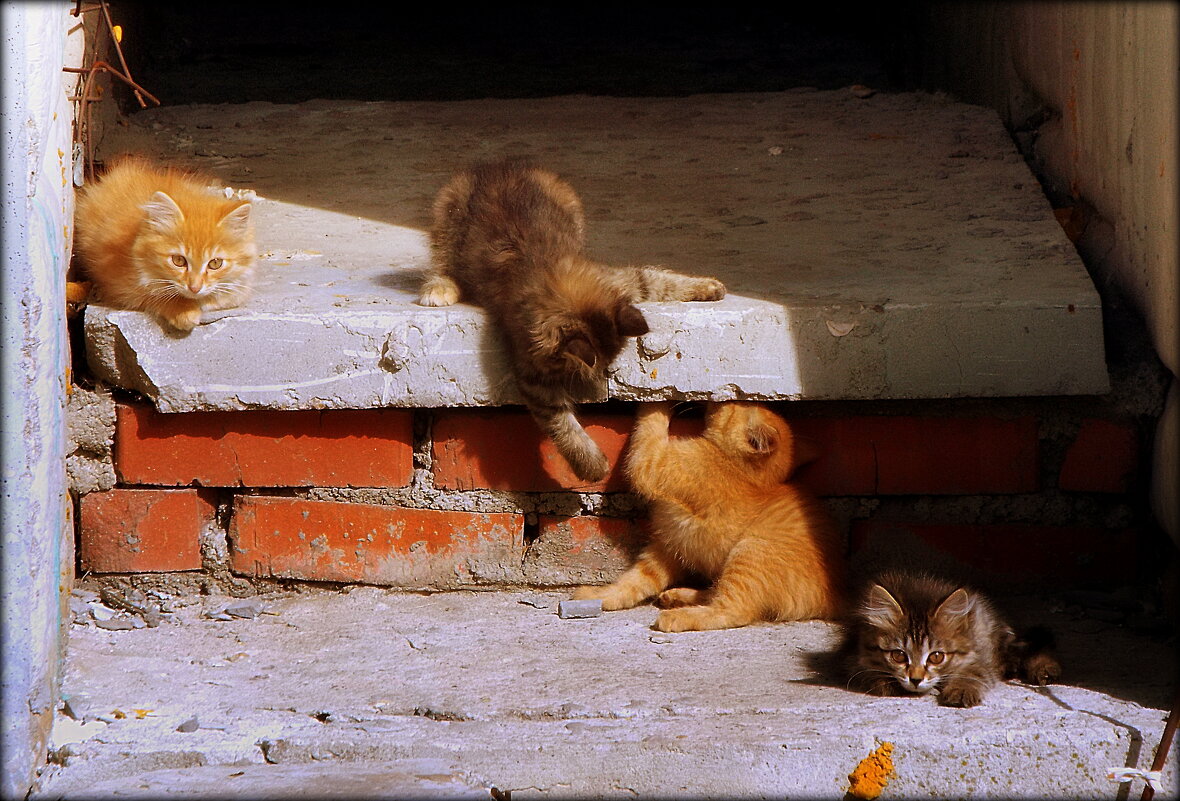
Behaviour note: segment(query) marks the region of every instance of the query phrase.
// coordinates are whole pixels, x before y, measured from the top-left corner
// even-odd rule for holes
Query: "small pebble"
[[[108,607],[99,602],[91,602],[87,604],[91,616],[97,621],[105,621],[114,618],[116,614],[115,610]]]
[[[589,618],[601,616],[602,612],[602,602],[600,598],[591,600],[563,600],[558,603],[558,616],[563,619]]]
[[[73,623],[81,625],[87,625],[91,617],[89,608],[86,603],[73,597],[70,602]]]
[[[128,619],[117,618],[106,620],[96,620],[95,625],[101,629],[110,630],[130,630],[135,628],[133,621]]]
[[[181,723],[176,729],[177,732],[189,733],[195,731],[199,728],[198,718],[194,716]]]
[[[262,610],[262,605],[257,601],[252,600],[236,602],[226,607],[223,611],[226,614],[237,618],[252,619],[258,616]]]
[[[656,644],[667,644],[672,642],[673,638],[667,634],[661,633],[649,635],[649,641]]]

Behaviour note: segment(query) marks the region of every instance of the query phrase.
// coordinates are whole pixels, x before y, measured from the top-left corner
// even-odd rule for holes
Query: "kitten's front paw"
[[[658,615],[655,625],[656,629],[663,632],[703,631],[736,628],[746,625],[752,621],[744,616],[735,616],[712,606],[693,605],[664,610]]]
[[[440,307],[452,305],[459,300],[459,287],[453,280],[445,276],[431,276],[422,284],[418,301],[419,305],[430,307]]]
[[[689,608],[678,608],[663,611],[658,615],[654,626],[658,631],[671,633],[695,630],[701,629],[697,622],[697,616],[689,612]]]
[[[201,309],[197,307],[170,314],[163,315],[164,322],[178,331],[186,333],[190,332],[200,323],[202,314]]]
[[[604,585],[602,586],[583,586],[576,589],[571,596],[571,600],[602,600],[602,611],[615,611],[632,608],[638,604],[634,603],[627,603],[617,592],[613,591],[613,585]]]
[[[658,608],[669,609],[686,606],[701,605],[705,600],[703,591],[694,588],[670,588],[662,592],[656,597],[654,603]]]
[[[570,466],[579,478],[588,482],[598,482],[605,479],[610,469],[610,464],[607,457],[599,450],[594,453],[579,453],[576,458],[570,462]]]
[[[950,684],[941,690],[938,701],[940,705],[967,708],[979,705],[982,701],[982,693],[976,688],[972,686],[959,684]]]
[[[725,286],[721,281],[711,278],[701,280],[694,294],[693,300],[700,301],[719,301],[725,297],[727,290]]]

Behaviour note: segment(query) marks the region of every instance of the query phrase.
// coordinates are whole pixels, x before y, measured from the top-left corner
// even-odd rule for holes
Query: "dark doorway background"
[[[288,104],[316,98],[367,100],[454,100],[493,97],[534,97],[577,93],[622,96],[680,95],[704,92],[775,91],[804,86],[829,89],[861,83],[882,90],[906,85],[906,5],[866,10],[863,4],[765,4],[754,7],[645,5],[423,6],[372,4],[239,2],[156,3],[114,2],[114,16],[125,28],[123,47],[135,78],[166,104],[266,101]]]

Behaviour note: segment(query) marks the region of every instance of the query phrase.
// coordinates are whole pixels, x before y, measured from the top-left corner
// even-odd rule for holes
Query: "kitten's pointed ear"
[[[891,625],[901,621],[904,616],[903,610],[891,593],[879,584],[874,584],[867,594],[862,610],[865,617],[872,623],[879,625]]]
[[[184,221],[184,213],[169,195],[161,191],[157,191],[151,197],[141,208],[146,214],[146,222],[154,228],[162,230],[171,228]]]
[[[779,433],[775,427],[764,422],[754,421],[747,426],[747,442],[753,453],[766,454],[773,452],[779,446]]]
[[[219,221],[219,225],[230,232],[242,237],[249,236],[251,227],[250,220],[251,204],[245,203],[237,207],[226,215]]]
[[[625,336],[638,336],[648,333],[650,329],[644,316],[638,308],[631,304],[627,304],[620,307],[616,315],[616,322],[619,333]]]
[[[934,613],[935,617],[944,618],[957,618],[962,617],[969,613],[974,604],[972,597],[962,588],[958,588],[943,600]]]
[[[564,351],[574,357],[586,364],[589,368],[594,368],[597,363],[597,353],[587,338],[583,335],[579,333],[573,335],[564,341],[563,347]]]

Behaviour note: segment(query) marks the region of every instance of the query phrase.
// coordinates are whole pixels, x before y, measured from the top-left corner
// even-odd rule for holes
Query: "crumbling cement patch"
[[[66,416],[68,452],[66,466],[71,489],[76,495],[111,489],[117,481],[112,457],[115,423],[115,404],[110,390],[102,385],[90,389],[74,384],[67,395]]]

